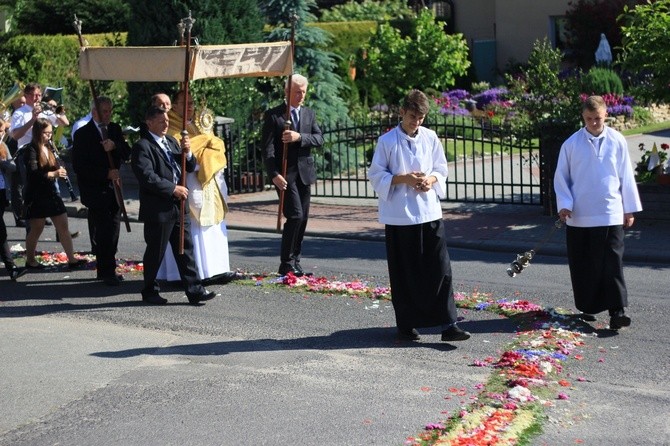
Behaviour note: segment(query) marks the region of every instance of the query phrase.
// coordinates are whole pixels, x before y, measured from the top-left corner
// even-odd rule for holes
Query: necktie
[[[103,141],[104,140],[108,139],[108,129],[106,124],[100,123],[99,125],[99,129],[101,133]]]
[[[296,131],[300,130],[299,129],[299,116],[298,109],[295,109],[295,108],[291,110],[291,114],[293,122],[293,126]]]
[[[163,149],[162,152],[164,157],[173,171],[173,181],[175,184],[178,183],[181,171],[179,166],[175,160],[172,154],[167,145],[167,141],[163,138],[160,143]]]

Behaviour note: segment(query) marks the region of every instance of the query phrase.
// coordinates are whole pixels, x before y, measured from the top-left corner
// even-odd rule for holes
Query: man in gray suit
[[[308,219],[311,192],[310,186],[316,182],[316,167],[310,149],[322,146],[324,141],[321,129],[316,122],[314,111],[302,105],[307,91],[308,81],[303,75],[295,74],[291,76],[290,98],[288,81],[285,88],[286,102],[269,110],[265,114],[262,135],[263,153],[266,170],[278,192],[284,190],[283,213],[286,220],[282,234],[279,274],[285,275],[291,272],[297,276],[305,274],[300,263],[303,239]],[[282,159],[285,147],[287,150],[287,166],[286,175],[282,176]],[[290,108],[291,127],[285,128],[287,106]]]

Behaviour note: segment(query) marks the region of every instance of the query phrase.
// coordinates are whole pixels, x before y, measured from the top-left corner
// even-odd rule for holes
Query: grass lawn
[[[656,123],[645,126],[635,128],[626,130],[622,132],[624,136],[628,136],[645,133],[651,133],[659,131],[668,130],[670,129],[670,121],[666,121],[664,122]]]

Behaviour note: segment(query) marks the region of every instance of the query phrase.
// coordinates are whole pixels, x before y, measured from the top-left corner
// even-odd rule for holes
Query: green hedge
[[[71,122],[88,113],[91,99],[90,82],[80,78],[78,68],[79,41],[76,35],[35,36],[27,35],[18,35],[4,38],[0,43],[0,51],[6,62],[0,69],[0,85],[3,95],[18,81],[24,84],[31,82],[38,82],[44,87],[63,87],[63,103],[68,117]],[[125,82],[96,82],[96,88],[99,95],[110,95],[116,103],[116,111],[124,113],[125,107]],[[98,34],[85,36],[89,46],[106,46],[123,45],[125,41],[125,34]],[[118,122],[125,122],[121,116],[114,116]]]
[[[378,23],[374,21],[362,21],[358,22],[319,22],[310,24],[330,33],[332,37],[331,48],[333,51],[343,56],[351,54],[355,55],[358,50],[367,44],[371,36],[375,33]]]

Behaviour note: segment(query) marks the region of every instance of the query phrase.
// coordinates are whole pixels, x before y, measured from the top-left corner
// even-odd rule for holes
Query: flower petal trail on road
[[[561,377],[568,361],[581,359],[578,355],[572,357],[574,350],[584,345],[585,334],[579,330],[573,316],[561,310],[544,308],[527,300],[503,298],[495,299],[489,294],[475,292],[471,294],[455,293],[456,304],[461,308],[479,311],[487,311],[513,318],[518,323],[519,329],[514,339],[497,360],[491,357],[474,361],[473,366],[490,367],[492,372],[488,382],[477,386],[479,392],[471,403],[443,422],[427,424],[424,432],[406,439],[405,444],[409,446],[440,445],[472,446],[476,445],[501,446],[526,444],[533,435],[537,434],[544,419],[544,408],[553,406],[558,401],[570,399],[565,389],[572,384]],[[348,282],[310,276],[297,277],[291,273],[281,277],[256,277],[256,285],[283,285],[297,290],[313,292],[380,299],[390,299],[390,288],[369,284],[363,281]]]
[[[405,445],[412,446],[444,445],[459,446],[505,446],[529,444],[530,438],[537,434],[545,417],[544,410],[570,398],[566,391],[572,384],[562,377],[570,360],[581,361],[583,356],[573,352],[585,344],[586,335],[574,316],[560,309],[546,309],[527,300],[503,298],[494,298],[489,294],[475,291],[469,294],[457,292],[454,296],[458,307],[470,310],[492,312],[513,319],[519,326],[513,341],[507,346],[497,359],[491,356],[471,362],[473,367],[487,367],[492,370],[488,382],[475,386],[479,393],[457,412],[442,422],[426,424],[424,431],[405,440]],[[285,276],[243,273],[238,275],[257,287],[284,286],[297,291],[379,300],[391,298],[390,288],[360,280],[345,281],[313,276],[296,277],[292,272]],[[68,260],[64,253],[41,252],[36,259],[48,266],[58,266],[66,264]],[[119,260],[117,268],[119,272],[140,274],[143,270],[141,261]],[[87,269],[95,269],[95,256],[77,253],[76,258],[88,260]],[[450,387],[455,395],[465,396],[465,389]],[[575,381],[586,381],[582,376]]]

